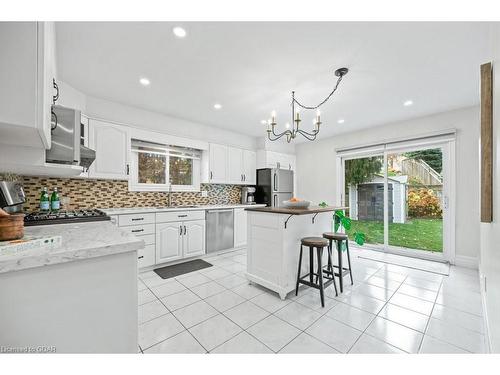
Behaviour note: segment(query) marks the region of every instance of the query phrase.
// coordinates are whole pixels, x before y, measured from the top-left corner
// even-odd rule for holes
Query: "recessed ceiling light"
[[[340,124],[344,123],[345,121],[342,117],[340,120],[339,118],[337,122]]]
[[[409,106],[413,105],[413,101],[411,100],[406,100],[403,104],[403,105],[408,107]]]
[[[184,38],[187,34],[186,30],[184,28],[180,27],[174,27],[173,30],[174,35],[179,38]]]
[[[218,110],[222,108],[222,105],[218,103],[215,103],[213,107],[214,107],[214,109]]]
[[[150,80],[148,78],[142,77],[139,81],[141,85],[145,86],[149,86],[150,84]]]

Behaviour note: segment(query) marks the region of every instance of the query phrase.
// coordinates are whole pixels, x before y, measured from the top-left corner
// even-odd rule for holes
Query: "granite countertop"
[[[99,221],[82,223],[45,225],[25,227],[25,236],[45,236],[58,235],[62,236],[62,245],[56,248],[32,249],[19,252],[15,254],[0,254],[0,274],[15,271],[57,264],[134,251],[144,247],[144,242],[133,235],[121,230],[110,222]]]
[[[246,208],[247,211],[251,211],[258,212],[279,214],[296,215],[303,215],[319,213],[324,212],[330,212],[338,210],[344,210],[349,208],[344,206],[328,206],[326,207],[313,206],[306,208],[288,208],[282,207],[276,208],[268,207],[264,207]]]
[[[174,207],[140,207],[118,208],[101,208],[99,209],[109,215],[132,214],[137,213],[152,213],[174,211],[187,211],[223,209],[239,208],[258,207],[265,207],[265,204],[235,204],[231,205],[197,205],[193,207],[184,207],[180,206]]]

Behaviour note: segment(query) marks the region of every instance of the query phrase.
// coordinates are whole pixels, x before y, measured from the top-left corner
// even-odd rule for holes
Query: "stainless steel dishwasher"
[[[215,210],[206,210],[206,252],[209,253],[232,248],[234,247],[234,209],[215,209]]]

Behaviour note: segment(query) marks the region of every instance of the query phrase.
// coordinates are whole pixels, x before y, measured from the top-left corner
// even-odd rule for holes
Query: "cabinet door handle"
[[[210,171],[210,179],[213,179],[213,173],[214,172]]]
[[[140,217],[142,218],[132,218],[131,221],[139,221],[144,220],[144,217]]]
[[[138,259],[143,259],[145,257],[143,256],[139,256]]]
[[[182,225],[179,227],[180,231],[179,235],[181,236],[183,233],[183,226]]]
[[[133,230],[130,232],[135,233],[142,232],[145,230],[143,229],[136,229],[138,230]]]
[[[184,227],[184,235],[188,234],[187,233],[187,229],[185,225]]]
[[[246,181],[246,174],[244,174],[243,177],[243,181]]]
[[[130,168],[128,163],[126,166],[126,175],[129,175],[130,173]]]
[[[291,170],[291,164],[289,164],[289,170]]]
[[[186,214],[181,214],[183,215],[178,215],[179,218],[185,217],[189,216]]]

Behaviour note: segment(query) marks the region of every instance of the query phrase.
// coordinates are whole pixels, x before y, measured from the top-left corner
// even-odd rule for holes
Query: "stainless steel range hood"
[[[53,114],[52,119],[52,128],[51,132],[52,140],[50,149],[46,151],[46,162],[60,164],[77,165],[88,169],[95,159],[95,151],[83,145],[81,133],[82,129],[81,120],[81,111],[57,105],[53,105],[52,110]]]

